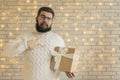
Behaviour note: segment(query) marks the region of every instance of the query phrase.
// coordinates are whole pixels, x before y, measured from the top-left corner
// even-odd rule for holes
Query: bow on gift
[[[59,68],[62,56],[66,57],[67,58],[73,59],[74,60],[78,60],[78,58],[79,60],[78,55],[72,54],[67,54],[68,50],[68,48],[62,48],[60,46],[57,53],[55,50],[54,54],[55,52],[55,63],[56,61],[54,68],[56,70],[60,69]]]

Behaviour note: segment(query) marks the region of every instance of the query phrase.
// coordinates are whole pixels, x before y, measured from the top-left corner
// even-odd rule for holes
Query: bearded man
[[[65,44],[61,36],[52,31],[51,30],[52,25],[54,16],[55,16],[53,9],[52,9],[49,7],[41,7],[38,11],[37,17],[36,18],[36,22],[35,29],[36,27],[36,32],[31,32],[23,34],[22,35],[17,37],[16,39],[9,41],[9,43],[5,44],[3,51],[3,54],[8,57],[13,57],[21,55],[19,54],[24,54],[25,60],[25,66],[24,71],[25,75],[24,76],[24,80],[60,80],[60,76],[59,71],[54,71],[50,69],[50,62],[52,55],[54,55],[53,51],[56,46],[65,47]],[[75,76],[74,73],[69,72],[65,72],[67,76],[71,78]]]

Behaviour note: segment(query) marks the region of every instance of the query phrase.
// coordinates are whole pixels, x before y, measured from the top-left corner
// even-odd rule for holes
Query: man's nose
[[[45,16],[44,21],[47,22],[48,22],[48,20]]]

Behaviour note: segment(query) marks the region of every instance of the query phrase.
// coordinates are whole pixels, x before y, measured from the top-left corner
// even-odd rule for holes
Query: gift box
[[[57,70],[67,72],[65,71],[70,72],[76,72],[78,64],[79,57],[77,53],[75,53],[75,48],[71,48],[61,47],[55,47],[54,52],[54,54],[56,55],[52,56],[51,60],[50,67],[52,70]]]

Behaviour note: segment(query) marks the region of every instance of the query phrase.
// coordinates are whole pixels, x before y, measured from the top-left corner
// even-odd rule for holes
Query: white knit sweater
[[[14,40],[10,41],[9,43],[5,45],[4,50],[4,55],[8,56],[9,57],[19,56],[20,54],[24,53],[25,57],[25,70],[24,68],[25,72],[24,72],[25,74],[25,79],[23,80],[59,80],[59,75],[57,71],[56,72],[51,70],[50,68],[50,64],[51,56],[54,55],[53,51],[55,46],[57,46],[64,47],[65,45],[63,40],[60,36],[55,33],[50,31],[51,32],[41,33],[36,32],[30,33],[28,33],[24,35],[20,36]],[[29,40],[36,38],[36,37],[39,39],[39,43],[43,44],[42,45],[42,46],[40,45],[37,47],[31,50],[28,49],[27,42]]]

